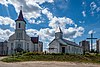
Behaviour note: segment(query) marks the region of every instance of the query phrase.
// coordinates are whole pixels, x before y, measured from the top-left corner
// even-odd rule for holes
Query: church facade
[[[76,54],[83,54],[83,50],[81,46],[80,46],[74,42],[67,40],[63,38],[63,33],[60,28],[61,27],[57,28],[60,30],[55,33],[55,37],[54,40],[49,43],[49,52],[52,53],[63,53]]]
[[[16,26],[15,33],[9,37],[8,44],[8,55],[15,54],[13,53],[24,51],[33,52],[35,48],[34,46],[34,45],[38,46],[38,45],[42,46],[40,47],[42,48],[38,47],[35,49],[40,50],[42,50],[39,52],[42,52],[43,47],[43,43],[40,45],[39,40],[38,39],[37,43],[34,44],[31,38],[32,37],[30,37],[27,35],[25,29],[26,31],[25,27],[26,29],[26,22],[23,17],[22,11],[21,9],[17,20],[15,20],[16,24]]]

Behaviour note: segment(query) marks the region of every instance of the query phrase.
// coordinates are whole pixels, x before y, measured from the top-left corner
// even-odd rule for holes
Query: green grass
[[[50,54],[36,53],[25,53],[23,54],[19,54],[11,56],[7,58],[2,59],[2,61],[7,62],[16,62],[29,61],[64,61],[77,62],[91,63],[100,63],[100,55],[92,55],[88,54],[84,55],[79,55],[65,54],[56,54],[52,53],[54,54]]]

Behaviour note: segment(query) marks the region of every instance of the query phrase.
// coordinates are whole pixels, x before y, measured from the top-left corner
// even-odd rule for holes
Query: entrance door
[[[18,44],[16,49],[14,50],[17,52],[22,52],[23,50],[21,46],[21,44]]]
[[[65,47],[62,47],[62,53],[65,53]]]

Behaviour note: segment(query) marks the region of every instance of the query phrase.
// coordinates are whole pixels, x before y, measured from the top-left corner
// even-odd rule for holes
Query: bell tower
[[[16,31],[17,29],[21,29],[25,30],[26,25],[26,21],[24,20],[22,11],[21,9],[17,20],[15,20],[16,24]]]
[[[25,31],[26,26],[26,22],[23,17],[22,9],[21,9],[18,17],[16,21],[15,19],[16,25],[15,33],[16,35],[16,39],[24,39],[25,37],[26,32]]]

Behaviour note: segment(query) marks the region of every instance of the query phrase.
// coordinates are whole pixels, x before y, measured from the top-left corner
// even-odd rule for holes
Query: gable
[[[8,41],[13,41],[15,38],[15,33],[13,34],[9,37]]]
[[[49,43],[49,46],[54,45],[56,45],[60,43],[55,39],[53,40]]]

